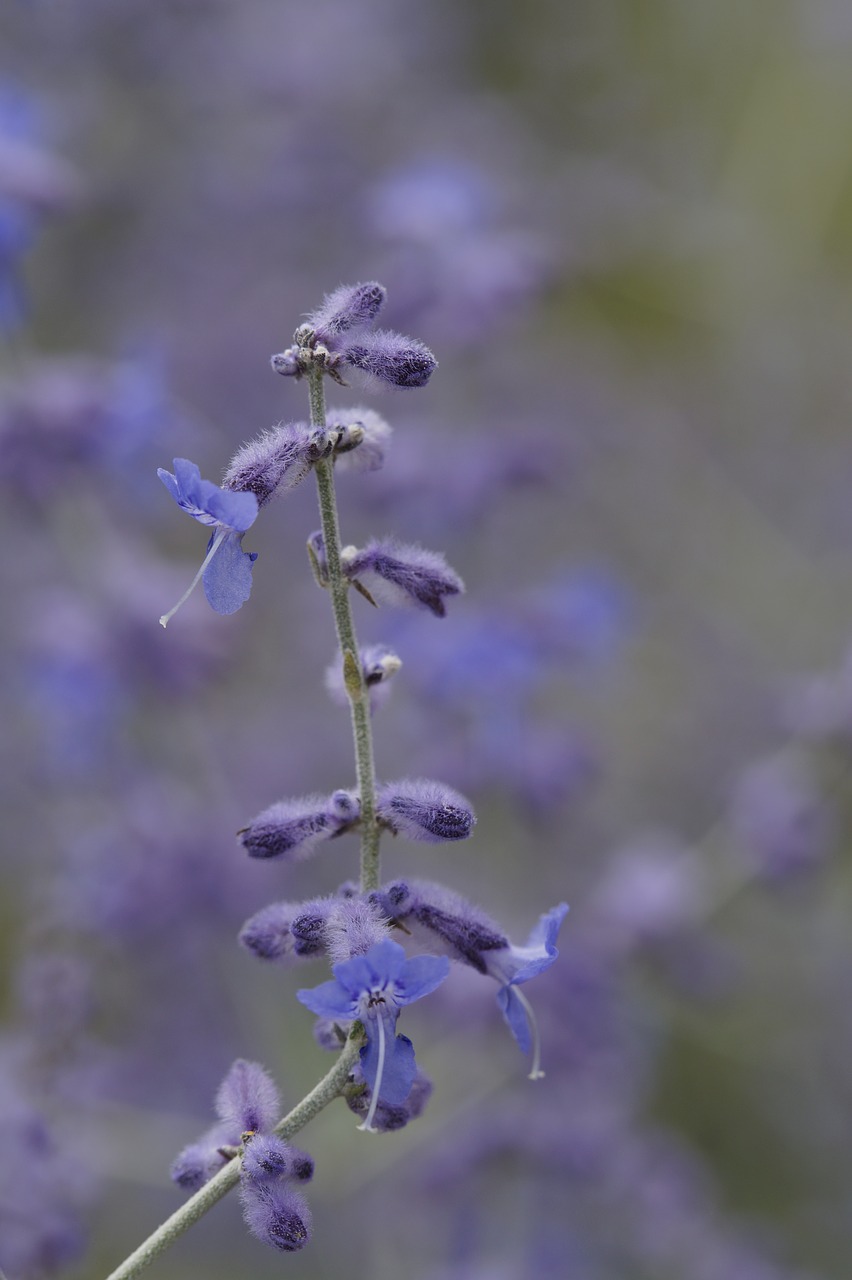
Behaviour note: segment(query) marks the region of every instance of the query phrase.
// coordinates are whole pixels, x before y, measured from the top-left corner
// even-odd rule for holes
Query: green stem
[[[231,1160],[169,1218],[109,1276],[106,1280],[131,1280],[142,1272],[157,1256],[168,1248],[239,1182],[241,1160],[237,1157]],[[340,1056],[325,1077],[279,1123],[273,1131],[281,1138],[288,1139],[304,1127],[308,1122],[341,1093],[363,1042],[362,1029],[356,1024]]]
[[[369,695],[363,676],[350,604],[349,585],[341,566],[341,542],[334,485],[333,459],[326,459],[315,465],[330,592],[338,640],[343,658],[344,683],[350,703],[361,811],[361,843],[360,888],[365,893],[380,887],[380,829],[376,814],[376,791]],[[315,364],[308,373],[311,425],[323,429],[327,426],[322,370]]]

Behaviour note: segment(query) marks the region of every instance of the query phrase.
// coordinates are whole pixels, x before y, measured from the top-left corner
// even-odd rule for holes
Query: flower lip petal
[[[302,989],[296,992],[299,1001],[318,1016],[334,1020],[353,1021],[358,1015],[358,1000],[336,979],[332,979],[312,989]]]
[[[391,1105],[400,1105],[408,1097],[417,1071],[414,1049],[411,1041],[404,1035],[393,1036],[391,1028],[386,1042],[385,1057],[378,1096],[381,1101]],[[367,1044],[361,1049],[361,1065],[364,1076],[371,1090],[375,1090],[379,1053],[377,1037],[371,1036]]]
[[[206,598],[213,609],[221,615],[229,615],[237,611],[249,597],[252,585],[252,568],[258,553],[243,552],[241,544],[242,534],[237,532],[227,532],[218,549],[203,573],[203,581]],[[215,530],[210,542],[216,535]]]

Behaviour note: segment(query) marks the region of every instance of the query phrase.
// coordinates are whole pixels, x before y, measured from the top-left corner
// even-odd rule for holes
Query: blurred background
[[[164,632],[157,624],[201,563],[205,535],[175,510],[155,471],[184,455],[217,481],[236,447],[274,422],[307,416],[305,385],[276,378],[267,361],[326,292],[341,282],[378,279],[388,287],[387,324],[428,343],[441,365],[426,391],[331,390],[331,405],[370,404],[395,427],[384,470],[339,478],[344,540],[388,533],[443,551],[469,587],[443,620],[355,604],[361,638],[393,644],[405,665],[375,723],[379,774],[437,777],[471,796],[480,818],[472,840],[442,848],[387,841],[385,874],[442,880],[483,905],[518,943],[555,902],[570,901],[557,964],[527,989],[541,1021],[546,1079],[532,1085],[485,979],[463,970],[402,1020],[436,1089],[425,1115],[400,1133],[365,1139],[341,1102],[302,1135],[316,1162],[311,1247],[285,1260],[247,1235],[233,1196],[152,1267],[151,1277],[407,1275],[414,1280],[846,1280],[852,1251],[850,1109],[852,626],[852,8],[842,0],[532,1],[522,9],[494,0],[130,1],[7,2],[0,17],[0,517],[4,530],[0,1112],[0,1263],[10,1279],[103,1277],[181,1202],[167,1172],[176,1151],[211,1123],[214,1089],[236,1055],[264,1062],[291,1106],[329,1066],[293,993],[328,976],[322,963],[290,971],[262,965],[235,942],[242,921],[268,902],[326,893],[357,872],[357,841],[348,835],[299,868],[247,860],[233,833],[273,800],[353,783],[349,723],[322,683],[334,649],[329,605],[311,581],[303,544],[318,522],[311,480],[266,510],[245,541],[258,555],[250,603],[223,619],[197,594]]]

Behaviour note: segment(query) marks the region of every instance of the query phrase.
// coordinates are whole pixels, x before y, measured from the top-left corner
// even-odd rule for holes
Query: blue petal
[[[333,979],[321,984],[313,989],[302,989],[296,992],[299,1001],[318,1016],[334,1020],[351,1021],[355,1019],[358,1013],[357,1000],[353,1000],[350,994],[338,981]]]
[[[201,482],[200,470],[197,465],[185,458],[175,458],[173,462],[175,478],[179,489],[184,499],[192,499],[197,494],[197,489]]]
[[[338,980],[355,996],[382,989],[394,982],[405,966],[406,958],[404,949],[397,943],[390,939],[385,939],[373,945],[366,954],[335,964],[332,970]]]
[[[409,1095],[417,1071],[413,1043],[404,1035],[394,1036],[386,1036],[385,1058],[378,1099],[390,1105],[401,1105]],[[361,1064],[364,1075],[372,1091],[375,1087],[378,1061],[378,1037],[375,1026],[371,1021],[368,1043],[361,1051]]]
[[[497,1001],[503,1015],[516,1041],[523,1052],[528,1054],[531,1050],[532,1044],[527,1014],[523,1005],[512,985],[507,984],[499,989],[497,993]]]
[[[398,1005],[406,1005],[429,994],[436,989],[447,976],[450,966],[449,958],[423,955],[414,957],[407,961],[400,976],[396,982],[395,1000]]]
[[[180,504],[180,490],[175,476],[163,468],[158,468],[157,474],[165,486],[176,503]]]
[[[205,508],[219,523],[237,531],[244,532],[254,523],[258,513],[258,502],[256,496],[249,492],[239,492],[222,489],[209,482],[201,482],[205,485],[210,484],[211,492],[205,494]]]
[[[194,518],[205,524],[219,524],[240,532],[245,532],[257,518],[258,504],[255,494],[222,489],[211,481],[202,479],[197,465],[186,459],[176,457],[173,462],[175,470],[173,475],[163,469],[158,469],[158,475],[180,507]]]
[[[216,612],[226,615],[236,612],[249,597],[252,584],[252,567],[258,553],[243,552],[241,547],[242,533],[227,533],[203,575],[204,590],[208,601]]]
[[[568,904],[562,902],[541,916],[538,922],[531,932],[526,945],[530,946],[543,945],[549,954],[556,955],[555,944],[561,924],[569,910]]]
[[[540,917],[539,921],[532,931],[524,947],[510,947],[511,960],[518,966],[513,974],[504,973],[513,984],[519,985],[527,982],[549,968],[559,956],[556,941],[560,926],[568,911],[568,904],[562,903]]]

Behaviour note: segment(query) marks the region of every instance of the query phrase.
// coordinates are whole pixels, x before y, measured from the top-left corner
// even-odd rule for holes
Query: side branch
[[[239,1182],[241,1160],[236,1156],[216,1174],[168,1219],[116,1269],[108,1276],[106,1280],[132,1280],[205,1214]],[[323,1079],[278,1123],[273,1132],[286,1140],[299,1131],[316,1115],[340,1094],[358,1055],[363,1039],[362,1029],[356,1025],[335,1064]]]

